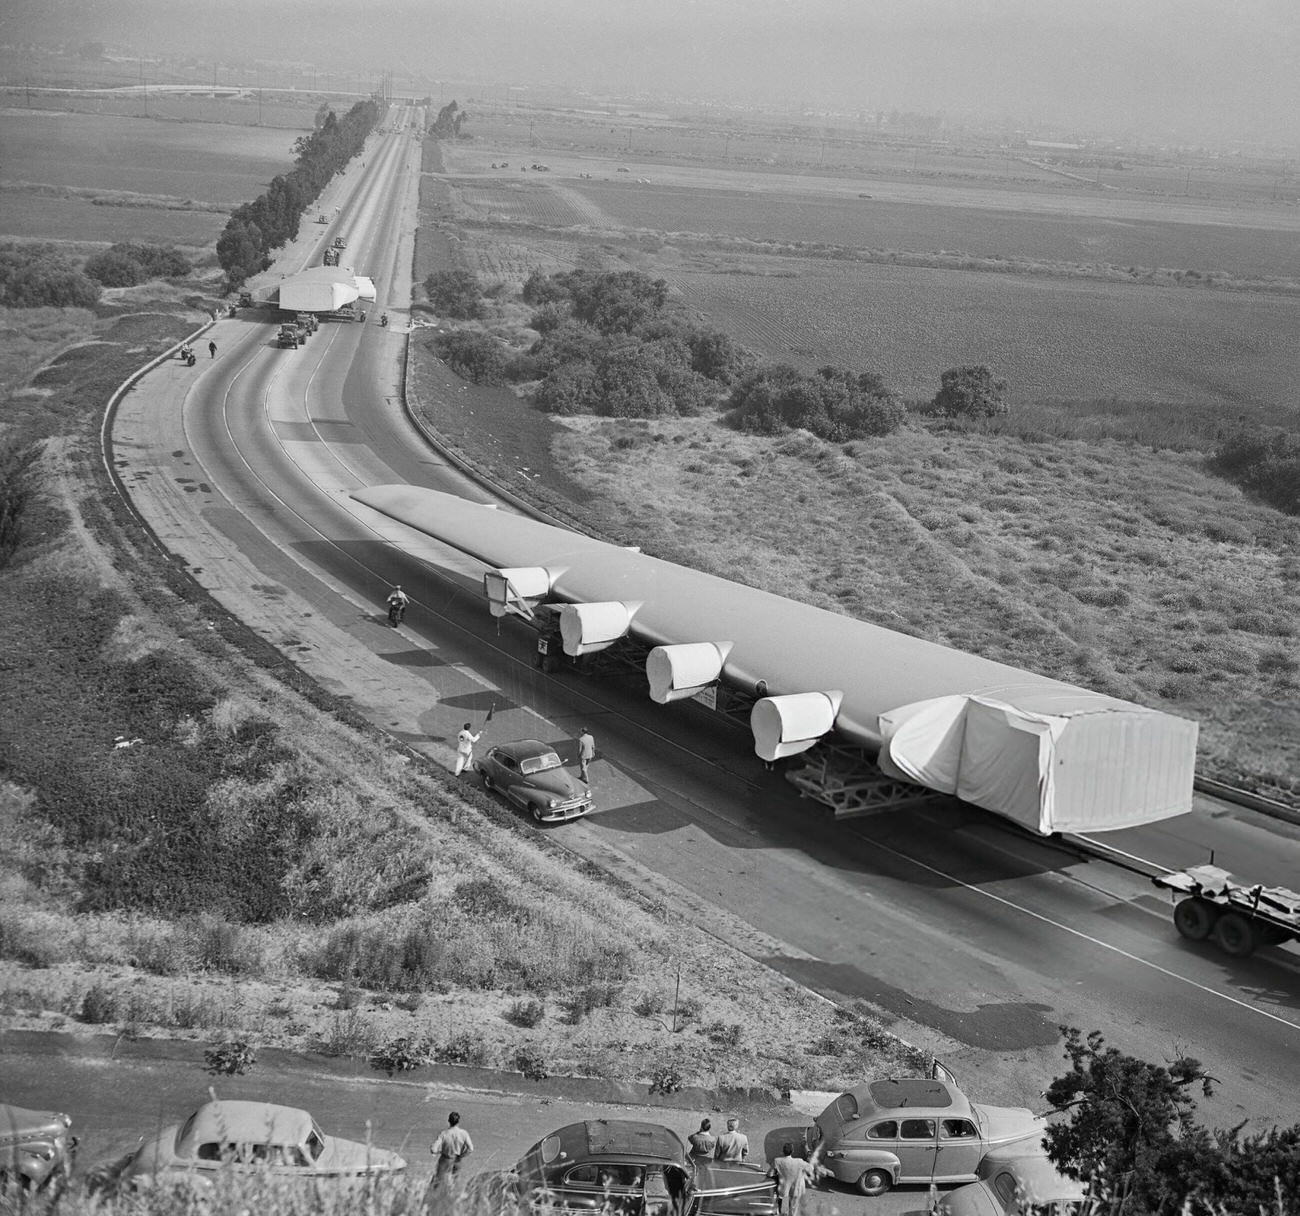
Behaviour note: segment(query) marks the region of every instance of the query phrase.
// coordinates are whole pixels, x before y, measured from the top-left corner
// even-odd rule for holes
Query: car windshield
[[[521,762],[521,770],[523,774],[530,775],[561,767],[561,760],[556,752],[547,752],[539,755],[524,758]]]

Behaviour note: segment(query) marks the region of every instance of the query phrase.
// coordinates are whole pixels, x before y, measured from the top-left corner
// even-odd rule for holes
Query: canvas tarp
[[[1109,830],[1180,814],[1191,809],[1196,724],[1103,696],[1084,693],[1072,698],[1055,697],[1051,707],[978,696],[951,696],[915,703],[879,716],[885,742],[878,760],[884,772],[995,811],[1041,833]]]

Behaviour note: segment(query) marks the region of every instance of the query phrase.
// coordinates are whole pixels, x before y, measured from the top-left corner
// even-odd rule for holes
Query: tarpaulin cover
[[[1079,689],[1072,697],[1032,697],[1015,704],[981,696],[952,696],[911,704],[879,716],[884,745],[878,760],[883,771],[993,810],[1039,832],[1100,831],[1169,817],[1190,810],[1197,724]],[[1054,702],[1049,710],[1028,703],[1036,700]]]

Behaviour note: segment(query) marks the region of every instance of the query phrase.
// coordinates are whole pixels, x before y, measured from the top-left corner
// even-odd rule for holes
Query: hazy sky
[[[947,114],[1077,123],[1082,127],[1295,142],[1300,121],[1300,0],[5,0],[0,13],[0,40],[99,39],[132,53],[189,53],[201,59],[298,60],[329,70],[377,71],[497,84],[552,85],[620,93],[669,93],[700,98],[779,99],[835,108],[942,110]]]

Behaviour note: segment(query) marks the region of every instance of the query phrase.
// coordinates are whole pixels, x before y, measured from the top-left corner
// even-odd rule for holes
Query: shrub
[[[92,307],[98,302],[101,291],[100,285],[78,269],[61,253],[52,246],[44,245],[25,246],[8,245],[0,248],[0,304],[16,308],[55,307]]]
[[[475,383],[493,385],[502,384],[506,377],[507,358],[499,342],[486,334],[461,331],[455,331],[436,336],[432,344],[436,352],[456,374]]]
[[[662,996],[657,993],[645,992],[640,995],[632,1006],[633,1012],[642,1017],[654,1016],[662,1011],[664,1006]]]
[[[110,249],[94,255],[87,260],[84,269],[88,276],[107,287],[127,287],[134,286],[144,280],[146,274],[141,264],[123,253]]]
[[[476,274],[464,269],[435,271],[426,278],[424,286],[432,305],[439,314],[455,319],[468,320],[482,319],[488,314],[483,299],[483,291]]]
[[[649,1083],[649,1094],[653,1095],[658,1094],[669,1095],[680,1091],[683,1085],[683,1078],[679,1067],[673,1063],[661,1063],[654,1068]]]
[[[513,1059],[513,1065],[526,1079],[538,1082],[548,1079],[549,1073],[545,1061],[538,1049],[532,1046],[519,1048],[515,1053]]]
[[[79,1021],[89,1024],[104,1024],[114,1022],[118,1016],[120,1001],[118,994],[113,990],[97,982],[89,988],[82,998],[76,1016]]]
[[[886,390],[874,373],[856,373],[828,366],[809,377],[790,365],[775,365],[750,374],[734,388],[728,400],[728,421],[736,428],[753,434],[778,435],[792,429],[802,429],[820,438],[837,443],[890,433],[906,419],[906,409],[901,400]]]
[[[433,1057],[440,1062],[473,1066],[485,1066],[489,1060],[489,1051],[481,1037],[463,1030],[444,1043],[434,1046],[432,1050]]]
[[[370,1057],[372,1067],[387,1072],[390,1076],[399,1071],[409,1071],[429,1063],[431,1045],[426,1036],[403,1036],[391,1040],[375,1050]]]
[[[990,417],[1009,413],[1009,405],[1005,398],[1006,382],[995,379],[987,365],[969,365],[949,369],[941,374],[941,388],[931,402],[932,411],[942,416],[975,418]]]
[[[204,1057],[206,1070],[210,1073],[222,1075],[242,1075],[251,1069],[256,1063],[256,1055],[254,1050],[246,1041],[236,1040],[218,1044],[205,1050]]]
[[[335,1014],[329,1031],[319,1040],[317,1045],[322,1054],[335,1057],[356,1058],[369,1056],[374,1047],[376,1034],[373,1025],[355,1009],[350,1009],[345,1012]]]
[[[1238,433],[1223,442],[1210,459],[1209,468],[1239,485],[1247,492],[1289,514],[1300,514],[1300,435],[1278,429],[1262,429]]]
[[[515,1000],[504,1012],[503,1017],[513,1025],[523,1028],[533,1028],[540,1024],[545,1015],[545,1004],[535,999]]]

